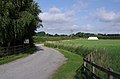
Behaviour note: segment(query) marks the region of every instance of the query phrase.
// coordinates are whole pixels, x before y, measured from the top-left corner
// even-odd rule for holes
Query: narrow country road
[[[39,50],[40,51],[38,51],[35,53],[25,58],[19,59],[10,63],[2,65],[0,65],[0,79],[50,79],[52,74],[59,68],[57,67],[59,67],[66,62],[66,59],[62,54],[55,50],[50,48],[45,47],[41,45],[36,45]]]

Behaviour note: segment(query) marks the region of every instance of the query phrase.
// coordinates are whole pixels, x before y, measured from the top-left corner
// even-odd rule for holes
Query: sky
[[[44,31],[47,33],[54,34],[68,34],[80,32],[93,33],[120,33],[120,0],[33,0],[38,3],[39,7],[42,11],[43,12],[38,15],[40,19],[42,19],[43,28],[39,28],[38,27],[37,32]]]

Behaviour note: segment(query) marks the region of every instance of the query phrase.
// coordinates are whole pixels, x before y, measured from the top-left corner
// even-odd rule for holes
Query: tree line
[[[25,39],[29,39],[29,42],[32,46],[33,42],[32,37],[35,33],[35,31],[38,27],[42,26],[42,21],[38,16],[39,13],[41,13],[41,9],[39,9],[39,7],[37,3],[32,0],[2,0],[2,1],[0,0],[0,46],[11,46],[20,45],[24,43]]]
[[[84,38],[93,37],[98,37],[100,39],[120,39],[120,34],[104,34],[100,33],[96,34],[92,33],[87,33],[79,32],[74,35],[75,36]]]
[[[100,39],[120,39],[120,34],[107,34],[97,33],[99,34],[90,33],[78,32],[78,33],[66,35],[67,34],[53,34],[55,35],[47,33],[46,33],[44,31],[36,33],[36,36],[47,36],[58,37],[62,36],[60,37],[79,37],[83,38],[94,37],[98,37]]]

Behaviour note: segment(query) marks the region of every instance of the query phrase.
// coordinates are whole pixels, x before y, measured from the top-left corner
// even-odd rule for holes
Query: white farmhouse
[[[88,40],[98,40],[98,37],[89,37]]]

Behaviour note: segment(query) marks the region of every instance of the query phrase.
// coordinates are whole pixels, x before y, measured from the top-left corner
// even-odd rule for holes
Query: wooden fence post
[[[88,61],[91,61],[91,58],[90,60],[91,55],[89,54],[87,58],[88,58]]]
[[[86,66],[86,62],[84,60],[84,67],[87,67]],[[84,69],[85,72],[85,68]]]
[[[94,62],[94,57],[92,56],[94,56],[92,52],[91,55],[91,61]]]
[[[113,76],[109,74],[108,75],[108,79],[113,79]],[[113,71],[112,68],[108,68],[108,70]]]
[[[96,67],[92,66],[92,71],[95,75],[95,68]],[[94,64],[96,63],[94,62],[93,62]]]

